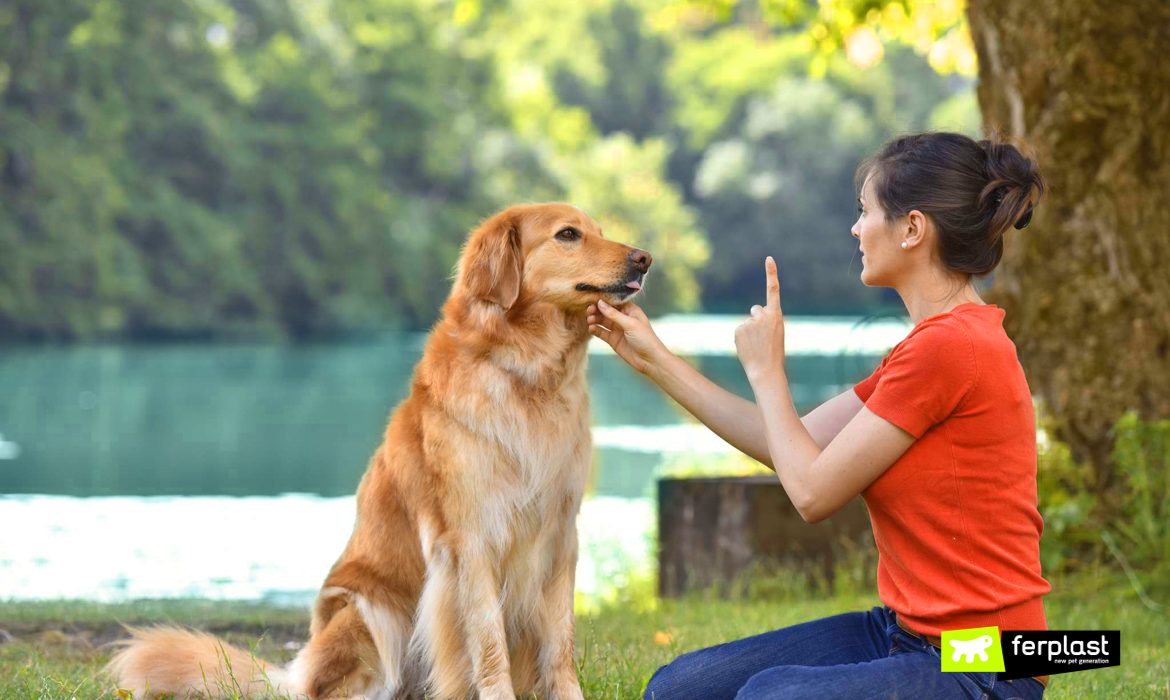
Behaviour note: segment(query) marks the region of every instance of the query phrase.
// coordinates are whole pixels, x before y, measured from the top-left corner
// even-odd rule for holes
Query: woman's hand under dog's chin
[[[602,299],[587,308],[587,318],[590,333],[606,342],[620,358],[640,373],[649,374],[670,352],[654,332],[644,311],[633,302],[627,301],[617,308]]]

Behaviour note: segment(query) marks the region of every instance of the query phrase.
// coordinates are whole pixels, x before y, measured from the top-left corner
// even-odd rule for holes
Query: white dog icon
[[[976,655],[978,655],[980,661],[988,661],[989,657],[986,651],[993,643],[993,638],[989,635],[984,635],[975,639],[966,641],[960,640],[949,640],[950,645],[954,648],[952,655],[952,661],[958,662],[961,655],[965,657],[965,663],[973,663]]]

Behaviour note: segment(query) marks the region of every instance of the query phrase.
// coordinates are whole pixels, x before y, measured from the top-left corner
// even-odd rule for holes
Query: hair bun
[[[1017,229],[1024,229],[1031,222],[1034,205],[1043,194],[1045,187],[1036,162],[1024,155],[1012,144],[983,139],[979,144],[983,149],[986,157],[986,173],[988,181],[979,196],[979,207],[994,206],[990,232],[993,237],[1000,237],[1010,225]]]

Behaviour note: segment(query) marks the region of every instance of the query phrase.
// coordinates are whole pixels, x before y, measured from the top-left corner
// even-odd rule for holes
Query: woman
[[[1036,505],[1036,443],[1032,398],[1013,344],[1002,328],[1003,310],[982,301],[972,280],[991,272],[1001,259],[1006,231],[1025,227],[1044,186],[1035,164],[1013,147],[945,132],[896,138],[858,168],[860,215],[850,233],[860,241],[863,284],[895,288],[915,325],[869,377],[800,418],[795,411],[784,367],[784,328],[775,262],[766,259],[767,304],[751,308],[750,317],[735,331],[736,348],[757,400],[753,404],[715,385],[666,349],[637,305],[589,307],[590,331],[732,445],[775,470],[791,501],[808,523],[824,520],[860,493],[868,508],[878,552],[878,591],[883,607],[813,621],[686,654],[655,673],[644,696],[656,700],[864,697],[944,698],[965,697],[1040,698],[1046,679],[999,680],[996,673],[942,673],[938,645],[941,631],[991,626],[1005,630],[1046,629],[1042,596],[1051,589],[1040,572],[1039,545],[1042,523]]]

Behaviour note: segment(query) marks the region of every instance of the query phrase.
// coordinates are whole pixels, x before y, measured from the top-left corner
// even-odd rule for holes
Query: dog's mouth
[[[584,283],[578,283],[575,288],[577,291],[607,294],[616,296],[621,299],[634,295],[641,290],[644,277],[644,273],[638,272],[634,272],[633,277],[627,280],[617,282],[604,286],[600,286]]]

